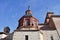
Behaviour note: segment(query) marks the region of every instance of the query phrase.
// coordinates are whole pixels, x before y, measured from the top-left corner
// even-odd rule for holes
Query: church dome
[[[29,28],[34,28],[32,30],[37,30],[38,28],[38,21],[34,16],[33,18],[32,12],[29,8],[29,7],[28,5],[28,10],[25,11],[25,15],[20,18],[22,19],[19,19],[19,23],[17,29],[20,30],[24,28],[24,29],[27,28],[29,29],[27,30],[31,30]]]

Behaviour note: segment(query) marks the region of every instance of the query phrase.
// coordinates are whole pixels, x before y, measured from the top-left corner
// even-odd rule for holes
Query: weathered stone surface
[[[40,40],[40,35],[39,31],[20,31],[22,32],[18,31],[19,32],[15,31],[13,36],[13,40],[21,40],[19,39],[25,40],[25,35],[28,35],[28,40]]]

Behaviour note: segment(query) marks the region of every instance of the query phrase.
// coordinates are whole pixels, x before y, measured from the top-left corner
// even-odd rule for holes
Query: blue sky
[[[11,30],[12,33],[14,29],[15,30],[17,28],[18,24],[18,20],[24,15],[26,10],[27,10],[29,4],[30,6],[30,8],[32,11],[33,16],[39,20],[39,23],[44,23],[45,17],[47,12],[54,12],[55,15],[60,15],[60,0],[0,0],[0,32],[3,31],[3,30],[5,26],[9,26]]]

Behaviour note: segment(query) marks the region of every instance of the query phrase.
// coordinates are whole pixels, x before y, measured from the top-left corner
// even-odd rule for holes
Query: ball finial
[[[4,29],[4,33],[9,33],[10,31],[10,29],[7,25]]]

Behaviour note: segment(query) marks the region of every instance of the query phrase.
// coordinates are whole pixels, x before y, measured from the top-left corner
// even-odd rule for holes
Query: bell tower
[[[30,6],[28,6],[28,10],[25,11],[25,15],[20,18],[18,22],[19,23],[17,29],[18,30],[38,30],[38,20],[34,17],[32,15],[32,11],[30,10]]]

